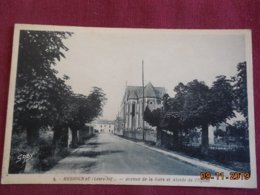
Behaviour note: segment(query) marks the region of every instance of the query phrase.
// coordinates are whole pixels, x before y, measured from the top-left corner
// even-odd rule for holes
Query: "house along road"
[[[68,156],[60,161],[50,170],[45,173],[81,173],[100,174],[104,173],[111,174],[147,174],[170,175],[190,175],[199,176],[200,172],[209,171],[199,167],[186,163],[172,157],[166,156],[166,155],[143,146],[116,136],[112,134],[98,134],[98,135],[90,139],[86,144],[81,146]]]

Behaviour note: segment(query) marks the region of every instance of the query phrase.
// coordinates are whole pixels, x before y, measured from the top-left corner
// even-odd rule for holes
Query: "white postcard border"
[[[106,28],[55,26],[49,25],[39,25],[17,24],[16,23],[14,32],[12,54],[11,71],[8,100],[8,108],[7,112],[5,136],[4,151],[4,156],[2,170],[1,182],[4,184],[102,184],[125,185],[148,185],[171,186],[193,186],[216,187],[256,188],[257,187],[255,139],[254,105],[253,86],[252,46],[251,31],[249,30],[189,30],[171,29],[136,29]],[[53,175],[49,174],[8,174],[8,168],[10,157],[11,141],[13,118],[14,97],[15,91],[16,77],[18,56],[19,38],[20,30],[36,30],[59,31],[66,31],[77,32],[90,31],[94,33],[101,30],[109,32],[131,30],[138,32],[144,30],[148,32],[150,31],[159,30],[169,32],[175,31],[176,33],[207,34],[244,34],[246,39],[246,49],[248,100],[249,128],[250,161],[251,173],[251,178],[248,180],[217,180],[201,181],[199,176],[183,176],[161,175],[138,175],[132,174],[128,175],[112,174],[57,174]],[[161,178],[161,182],[157,179],[155,178]],[[136,180],[132,178],[137,178]]]

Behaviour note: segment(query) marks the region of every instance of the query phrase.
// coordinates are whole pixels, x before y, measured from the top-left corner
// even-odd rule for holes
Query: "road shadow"
[[[87,143],[84,145],[91,146],[98,146],[107,144],[109,142],[103,142],[99,143],[93,142],[89,142],[91,143]]]
[[[92,167],[96,165],[96,162],[87,162],[89,163],[84,163],[83,167],[82,167],[84,171],[82,172],[85,173],[86,173],[91,170]]]
[[[83,145],[79,146],[79,148],[89,148],[94,149],[102,145],[104,145],[108,143],[106,142],[99,143],[93,142],[89,142],[91,143],[86,143]]]
[[[114,150],[112,151],[107,150],[103,151],[78,151],[70,155],[70,156],[79,157],[83,157],[96,158],[98,156],[103,155],[107,155],[116,153],[120,153],[124,151],[120,150]]]

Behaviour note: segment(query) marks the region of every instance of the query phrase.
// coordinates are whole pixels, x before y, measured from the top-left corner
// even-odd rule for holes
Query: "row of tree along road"
[[[173,150],[184,151],[185,149],[183,141],[197,129],[201,129],[201,144],[199,148],[191,150],[194,156],[201,157],[207,157],[209,153],[209,125],[217,126],[235,117],[235,113],[239,113],[244,116],[244,120],[239,121],[233,125],[229,125],[234,135],[243,136],[244,138],[248,137],[248,110],[247,87],[246,62],[242,62],[237,65],[237,74],[230,78],[222,75],[216,77],[216,79],[210,87],[203,82],[196,80],[194,80],[186,84],[180,83],[174,88],[175,94],[174,98],[166,94],[163,99],[163,107],[152,111],[150,111],[148,107],[145,109],[144,118],[150,125],[157,128],[157,144],[167,146],[167,142],[169,142],[169,135],[165,136],[165,132],[171,132],[172,138],[170,146]],[[228,160],[249,161],[248,142],[243,142],[242,144],[245,150],[235,152],[238,159],[234,159],[228,151],[222,154],[226,157],[219,158],[223,161],[229,157],[232,158]],[[216,131],[215,135],[220,132]],[[220,154],[215,151],[215,154]]]
[[[85,124],[91,121],[102,113],[102,109],[106,100],[105,95],[101,88],[94,87],[88,96],[80,94],[75,94],[70,86],[65,83],[70,78],[65,75],[61,78],[55,68],[56,63],[66,56],[64,54],[68,49],[64,44],[64,40],[74,35],[73,33],[67,32],[29,31],[23,29],[20,33],[19,50],[17,72],[13,123],[11,155],[9,170],[10,173],[16,173],[23,172],[26,166],[29,171],[43,171],[54,165],[59,158],[67,153],[68,137],[68,127],[72,132],[72,138],[71,147],[77,147],[77,131],[85,126]],[[26,159],[29,155],[30,159]],[[46,139],[43,139],[44,135]]]

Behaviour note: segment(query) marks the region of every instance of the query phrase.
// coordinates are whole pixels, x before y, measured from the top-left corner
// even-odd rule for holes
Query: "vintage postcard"
[[[190,30],[144,29],[96,28],[17,24],[14,31],[13,50],[5,138],[5,145],[1,183],[6,184],[102,184],[180,186],[228,187],[240,188],[257,188],[256,171],[252,60],[251,30]]]

